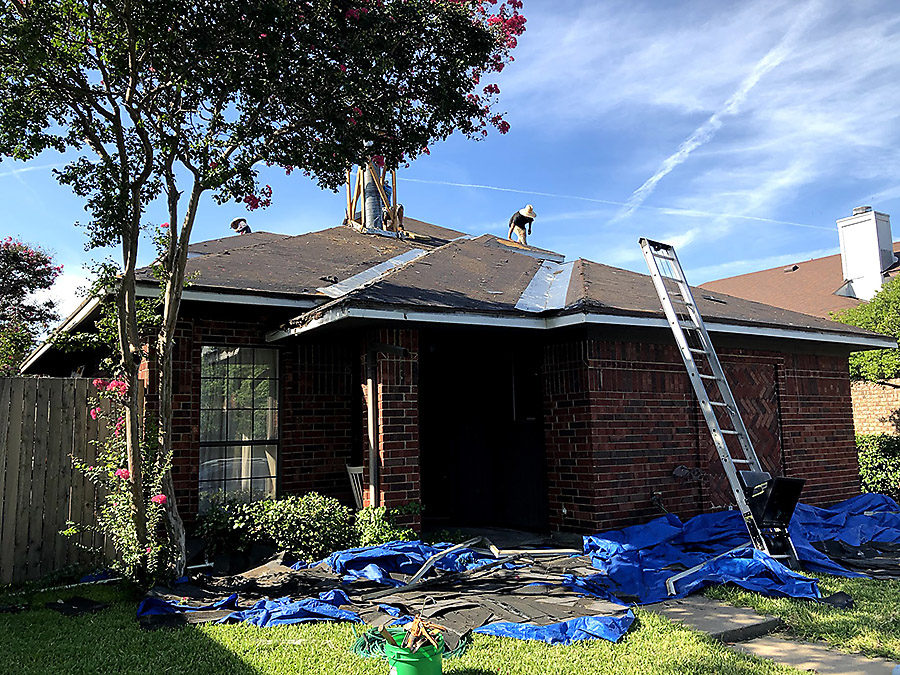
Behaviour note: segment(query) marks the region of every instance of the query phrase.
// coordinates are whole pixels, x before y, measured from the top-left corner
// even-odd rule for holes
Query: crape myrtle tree
[[[62,265],[55,265],[52,256],[41,248],[32,246],[12,237],[0,240],[0,377],[18,374],[23,361],[29,351],[34,347],[37,336],[58,318],[54,302],[50,299],[35,298],[35,292],[49,289],[62,271]]]
[[[143,479],[145,461],[164,467],[171,457],[172,340],[184,285],[188,244],[202,196],[209,192],[217,202],[240,201],[250,209],[268,206],[272,190],[258,181],[261,165],[303,172],[324,188],[336,189],[345,179],[346,166],[368,157],[380,157],[390,168],[411,160],[456,130],[471,138],[482,138],[491,126],[505,134],[509,125],[495,109],[499,88],[487,79],[505,66],[525,23],[519,0],[218,0],[0,0],[0,154],[26,161],[49,149],[75,156],[56,177],[85,200],[87,248],[116,247],[122,256],[108,287],[117,312],[118,352],[117,378],[126,383],[124,432],[134,528],[139,543],[164,535],[170,544],[169,572],[179,573],[184,564],[184,536],[168,471],[161,487],[167,499],[151,503]],[[167,208],[162,255],[157,262],[161,322],[149,346],[141,337],[136,318],[135,271],[148,206],[158,200]],[[142,419],[133,387],[144,354],[157,361],[159,406],[152,445],[142,446]],[[165,534],[147,531],[147,509],[164,508]]]

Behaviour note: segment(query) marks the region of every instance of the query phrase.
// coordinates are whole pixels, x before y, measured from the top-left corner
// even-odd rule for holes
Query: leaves
[[[862,303],[856,307],[844,311],[833,316],[836,321],[900,338],[900,285],[896,278],[887,282],[871,301]],[[855,352],[850,355],[850,378],[872,381],[878,381],[900,376],[900,349],[883,349],[861,352]]]

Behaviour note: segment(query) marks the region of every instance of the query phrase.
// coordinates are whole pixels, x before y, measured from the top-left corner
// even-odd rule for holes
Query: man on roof
[[[236,233],[236,234],[241,235],[251,233],[251,230],[245,218],[241,217],[237,217],[231,221],[230,226]]]
[[[513,233],[515,232],[518,242],[527,246],[526,227],[527,229],[527,235],[531,235],[531,227],[536,215],[531,204],[517,211],[510,217],[508,239],[512,241]]]

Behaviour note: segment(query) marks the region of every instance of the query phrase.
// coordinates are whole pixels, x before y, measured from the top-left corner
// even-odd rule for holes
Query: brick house
[[[837,221],[841,253],[703,283],[702,288],[825,318],[871,299],[884,283],[900,273],[900,242],[892,241],[889,215],[866,206],[854,209],[852,215]],[[894,435],[900,434],[900,378],[879,382],[852,381],[851,388],[855,432],[862,434],[884,433]]]
[[[298,236],[255,233],[194,244],[187,266],[195,281],[186,291],[177,333],[174,476],[179,507],[189,523],[211,494],[282,495],[315,490],[353,503],[346,467],[364,465],[366,501],[392,506],[421,501],[425,527],[494,526],[540,531],[595,531],[642,521],[665,508],[683,517],[727,505],[731,495],[649,277],[581,259],[566,262],[561,255],[487,235],[476,237],[409,219],[405,239],[362,232],[343,226]],[[896,346],[893,339],[822,319],[697,288],[697,297],[762,461],[773,474],[807,477],[804,501],[823,505],[858,493],[859,481],[851,414],[847,357],[851,350]],[[31,373],[69,373],[74,362],[45,345],[26,364]],[[62,325],[65,331],[90,322],[97,300],[88,302]],[[146,295],[156,292],[148,275],[139,282]]]

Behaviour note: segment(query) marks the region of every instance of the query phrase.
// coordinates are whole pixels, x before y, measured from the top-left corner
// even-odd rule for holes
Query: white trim
[[[348,319],[415,321],[425,323],[454,324],[536,329],[552,329],[581,324],[594,324],[667,329],[668,325],[664,318],[592,313],[586,312],[556,317],[524,317],[452,312],[437,312],[425,310],[411,310],[356,308],[343,306],[330,309],[307,324],[286,330],[274,331],[267,335],[267,341],[276,341],[283,338],[308,332],[325,325]],[[780,328],[769,328],[708,321],[707,326],[711,332],[832,343],[872,348],[897,348],[897,341],[888,337],[857,336],[819,331],[808,331]]]
[[[64,332],[68,332],[76,327],[90,315],[99,304],[99,297],[93,296],[88,298],[54,330],[51,336]],[[51,346],[51,340],[48,338],[29,355],[21,367],[22,372],[26,372]]]
[[[310,309],[322,303],[308,298],[281,298],[258,294],[250,294],[227,292],[196,290],[188,288],[182,292],[182,301],[213,302],[227,304],[235,304]],[[138,286],[136,290],[136,296],[140,298],[158,298],[158,290],[155,288],[151,290],[144,286]]]

